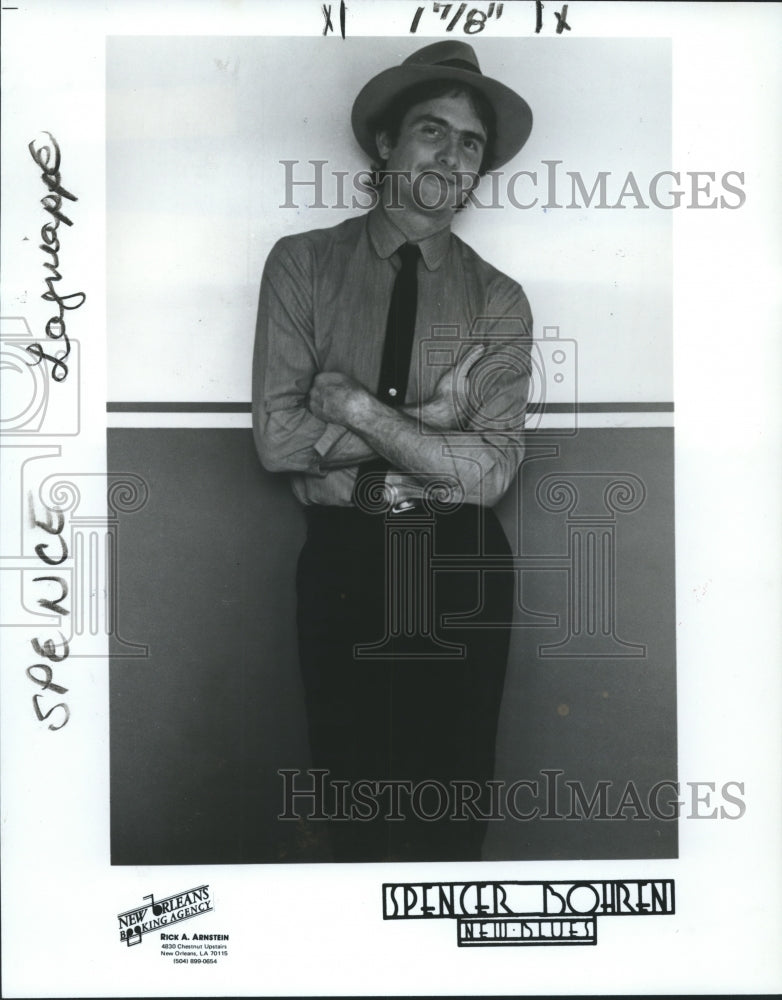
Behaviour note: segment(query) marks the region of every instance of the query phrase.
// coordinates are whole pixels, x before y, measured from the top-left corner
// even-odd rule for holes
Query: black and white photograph
[[[513,994],[772,992],[778,987],[779,765],[779,301],[777,68],[772,43],[781,10],[760,4],[328,3],[203,4],[181,1],[164,10],[129,3],[4,6],[2,329],[3,614],[4,986],[8,996]],[[37,920],[53,938],[49,960],[27,964]],[[36,76],[25,72],[20,51],[35,41],[41,52]]]
[[[670,42],[581,40],[558,50],[556,41],[350,39],[326,53],[320,39],[216,39],[110,39],[107,70],[108,472],[116,487],[128,476],[145,503],[118,515],[116,617],[111,675],[112,860],[119,864],[676,857],[678,830],[669,805],[676,782],[671,213],[656,206],[683,198],[658,167],[671,161]],[[645,66],[644,78],[617,101],[611,83],[634,63]],[[294,85],[304,65],[325,80],[321,101]],[[199,695],[172,701],[166,692],[185,689]]]

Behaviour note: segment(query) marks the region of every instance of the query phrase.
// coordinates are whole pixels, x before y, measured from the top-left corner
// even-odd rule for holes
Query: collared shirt
[[[350,505],[358,466],[325,471],[320,464],[344,429],[325,423],[308,412],[307,397],[315,374],[326,371],[344,372],[376,395],[391,294],[399,263],[396,251],[406,238],[380,206],[334,227],[283,237],[273,248],[266,262],[261,287],[253,368],[253,424],[256,443],[263,464],[272,471],[290,471],[295,495],[303,504]],[[523,454],[523,421],[529,387],[532,320],[529,305],[521,286],[482,259],[447,227],[419,242],[421,258],[418,263],[418,302],[409,381],[404,402],[408,407],[431,398],[440,379],[479,342],[486,348],[453,405],[458,428],[441,434],[465,501],[493,505],[509,486]],[[398,470],[387,475],[398,496],[419,496],[426,485],[426,473]],[[419,424],[420,433],[434,432]]]

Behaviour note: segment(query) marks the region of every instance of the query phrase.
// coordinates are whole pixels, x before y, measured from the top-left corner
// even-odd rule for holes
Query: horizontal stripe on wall
[[[158,401],[154,402],[124,401],[109,401],[106,405],[107,412],[112,413],[251,413],[251,406],[250,402],[199,402],[195,401],[181,402]],[[582,413],[627,413],[674,412],[673,402],[587,402],[575,404],[554,403],[535,408],[535,412],[541,412],[545,414]]]

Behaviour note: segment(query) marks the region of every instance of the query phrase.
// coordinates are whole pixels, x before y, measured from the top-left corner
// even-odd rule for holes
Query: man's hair
[[[468,84],[453,80],[442,79],[419,83],[407,88],[399,93],[369,124],[373,135],[382,132],[386,134],[392,146],[396,144],[404,118],[411,108],[426,101],[448,96],[466,96],[473,111],[485,129],[487,137],[480,168],[478,172],[481,177],[486,173],[486,164],[493,160],[496,131],[496,115],[490,102],[481,92]],[[385,161],[378,156],[372,167],[379,185],[385,166]]]

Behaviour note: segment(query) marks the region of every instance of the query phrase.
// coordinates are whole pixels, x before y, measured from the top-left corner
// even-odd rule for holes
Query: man
[[[491,507],[506,492],[521,462],[523,413],[529,381],[530,310],[520,286],[484,261],[450,231],[450,223],[481,174],[510,160],[527,140],[533,118],[525,101],[507,87],[482,75],[473,49],[463,42],[435,42],[367,83],[353,104],[352,123],[356,138],[377,166],[378,204],[367,214],[334,227],[280,239],[268,257],[261,288],[253,378],[254,440],[267,469],[288,472],[307,519],[307,536],[297,573],[299,647],[314,768],[328,771],[333,856],[337,861],[479,859],[490,803],[497,721],[506,667],[514,588],[507,541]]]

